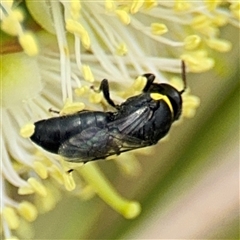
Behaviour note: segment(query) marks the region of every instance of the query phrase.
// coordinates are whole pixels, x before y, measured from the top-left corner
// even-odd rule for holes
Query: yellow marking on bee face
[[[166,95],[163,95],[159,93],[150,93],[150,97],[154,100],[159,101],[157,100],[162,100],[166,102],[169,107],[170,110],[173,115],[173,108],[171,103],[169,99]]]

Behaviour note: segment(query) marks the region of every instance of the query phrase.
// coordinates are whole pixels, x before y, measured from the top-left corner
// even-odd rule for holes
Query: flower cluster
[[[126,200],[117,193],[95,164],[88,164],[77,169],[78,177],[77,184],[62,159],[45,152],[32,144],[28,138],[34,131],[33,122],[51,116],[47,109],[61,109],[60,114],[68,114],[85,109],[99,109],[104,100],[102,94],[91,90],[92,84],[97,85],[104,78],[108,78],[113,87],[112,98],[120,102],[142,90],[146,79],[139,77],[133,82],[133,79],[146,72],[153,72],[159,81],[168,82],[169,76],[161,72],[181,73],[181,59],[185,61],[188,71],[197,73],[209,70],[214,66],[214,60],[211,56],[212,51],[226,52],[231,49],[231,43],[220,38],[220,28],[228,24],[239,27],[239,3],[234,1],[159,1],[155,0],[119,1],[108,0],[95,2],[87,1],[35,1],[27,0],[24,4],[10,0],[1,2],[1,31],[2,36],[1,49],[1,140],[1,201],[3,205],[1,209],[3,234],[5,238],[14,238],[12,232],[26,226],[26,222],[35,221],[39,211],[43,213],[52,209],[59,200],[63,189],[87,199],[96,193],[113,208],[128,218],[134,218],[141,212],[138,202]],[[200,100],[187,91],[183,96],[183,117],[193,117]],[[132,153],[121,158],[128,158],[125,166],[123,160],[120,167],[131,172],[138,168]],[[175,78],[172,83],[181,89],[181,81]]]

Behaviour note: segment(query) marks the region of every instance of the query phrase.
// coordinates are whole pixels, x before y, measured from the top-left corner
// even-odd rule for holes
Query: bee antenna
[[[181,89],[180,94],[181,94],[185,91],[187,87],[186,76],[186,68],[185,63],[182,59],[181,63],[182,73],[182,80],[184,84],[184,86],[182,90]]]

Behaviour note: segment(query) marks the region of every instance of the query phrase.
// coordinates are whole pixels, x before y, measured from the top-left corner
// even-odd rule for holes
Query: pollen
[[[35,193],[34,192],[33,188],[30,186],[22,186],[18,188],[18,194],[21,195],[27,195]]]
[[[43,179],[46,179],[48,176],[48,172],[46,167],[42,162],[38,161],[34,161],[33,166],[34,171]]]
[[[143,90],[145,86],[147,81],[146,77],[142,76],[139,76],[134,82],[132,86],[132,88],[136,91],[141,91]]]
[[[118,45],[116,50],[116,54],[120,56],[122,56],[126,55],[128,50],[127,51],[127,47],[126,44],[122,43]]]
[[[152,34],[157,35],[161,35],[169,31],[168,30],[168,29],[165,24],[157,23],[152,23],[151,26],[151,30]]]
[[[208,57],[207,55],[207,51],[202,50],[200,51],[201,50],[189,53],[188,53],[181,55],[181,59],[184,60],[187,65],[192,72],[201,72],[206,71],[210,69],[214,66],[214,62],[215,63],[213,59]]]
[[[222,0],[214,0],[208,1],[210,0],[204,0],[204,2],[208,9],[211,11],[215,10],[222,2]]]
[[[207,39],[206,42],[209,47],[220,52],[227,52],[231,50],[232,46],[231,42],[227,41],[228,40],[213,38],[209,38],[211,39]]]
[[[18,213],[28,221],[31,222],[35,220],[38,214],[37,211],[36,207],[31,203],[26,201],[24,201],[20,203],[17,209]]]
[[[81,23],[78,22],[72,19],[68,19],[67,21],[66,19],[66,29],[71,33],[76,34],[81,38],[83,46],[87,49],[91,48],[90,47],[90,39],[88,33]]]
[[[115,8],[115,6],[114,1],[110,0],[105,0],[105,9],[110,12],[114,10]]]
[[[60,112],[61,117],[63,115],[65,115],[74,114],[74,113],[82,111],[85,108],[85,104],[81,102],[73,102],[68,99],[65,102],[63,109]]]
[[[142,6],[143,6],[144,0],[134,0],[130,8],[130,13],[133,14],[137,13]]]
[[[98,103],[102,102],[103,98],[103,96],[101,92],[99,93],[93,92],[95,93],[91,93],[89,96],[89,101],[92,103]]]
[[[36,56],[39,52],[38,46],[34,37],[34,35],[28,32],[26,33],[24,33],[19,36],[19,42],[23,49],[26,54],[30,56]]]
[[[11,207],[4,207],[2,211],[3,217],[6,221],[10,229],[17,229],[19,227],[20,221],[18,215],[17,215],[15,210]]]
[[[189,35],[191,36],[187,36],[184,40],[184,46],[186,50],[192,50],[198,47],[201,41],[201,38],[197,35]]]
[[[124,10],[115,10],[115,12],[118,17],[123,24],[128,25],[130,23],[131,19],[128,13]]]
[[[85,80],[89,82],[94,82],[94,77],[92,73],[91,69],[89,65],[82,65],[82,73]]]
[[[67,191],[71,191],[75,189],[76,185],[76,184],[73,178],[72,173],[64,173],[63,175],[64,181],[64,185]]]
[[[64,185],[63,171],[60,170],[58,166],[57,168],[57,166],[53,164],[49,169],[49,172],[52,178],[53,177],[59,184]]]
[[[13,10],[15,11],[11,11],[9,15],[2,18],[1,27],[2,30],[11,35],[16,36],[22,31],[22,29],[20,23],[21,22],[23,21],[24,17],[23,13],[19,10]]]
[[[34,132],[35,128],[35,125],[32,123],[28,123],[26,124],[22,127],[21,127],[20,131],[20,135],[24,138],[28,138],[32,136]]]
[[[200,104],[200,100],[197,96],[186,94],[184,94],[183,97],[183,105],[182,116],[186,118],[193,118],[195,115],[196,111]]]
[[[34,178],[32,177],[30,177],[27,181],[34,190],[35,192],[41,196],[45,197],[47,194],[46,188],[45,188],[43,184],[42,184]]]
[[[240,2],[238,1],[231,3],[230,8],[231,11],[233,15],[234,16],[238,19],[240,20]]]
[[[190,1],[182,0],[175,0],[174,3],[174,10],[177,11],[185,11],[190,9],[191,5],[192,4],[188,2]]]
[[[158,4],[159,3],[155,0],[147,0],[149,1],[144,1],[143,7],[148,10],[149,10],[157,6]]]
[[[81,7],[81,2],[79,1],[72,0],[70,1],[71,11],[70,9],[71,13],[71,17],[76,20],[79,19],[80,15]]]
[[[76,88],[74,91],[77,96],[82,96],[87,93],[89,92],[89,87],[87,86],[81,86],[83,87]]]

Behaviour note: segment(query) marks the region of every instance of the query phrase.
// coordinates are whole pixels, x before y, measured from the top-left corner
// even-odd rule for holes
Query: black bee
[[[180,118],[182,107],[182,93],[186,90],[185,69],[184,63],[182,60],[182,76],[184,84],[183,90],[179,91],[169,84],[164,84],[154,83],[155,76],[149,73],[142,75],[147,78],[147,82],[141,94],[129,98],[120,105],[116,105],[110,98],[108,80],[104,79],[101,83],[100,88],[106,100],[117,111],[111,112],[91,111],[87,110],[81,111],[71,115],[61,116],[39,121],[35,123],[35,133],[29,138],[35,143],[44,149],[52,153],[62,155],[67,161],[74,162],[85,162],[103,159],[113,155],[118,155],[123,152],[154,145],[167,134],[173,122]],[[154,101],[153,94],[157,93],[158,98]]]

